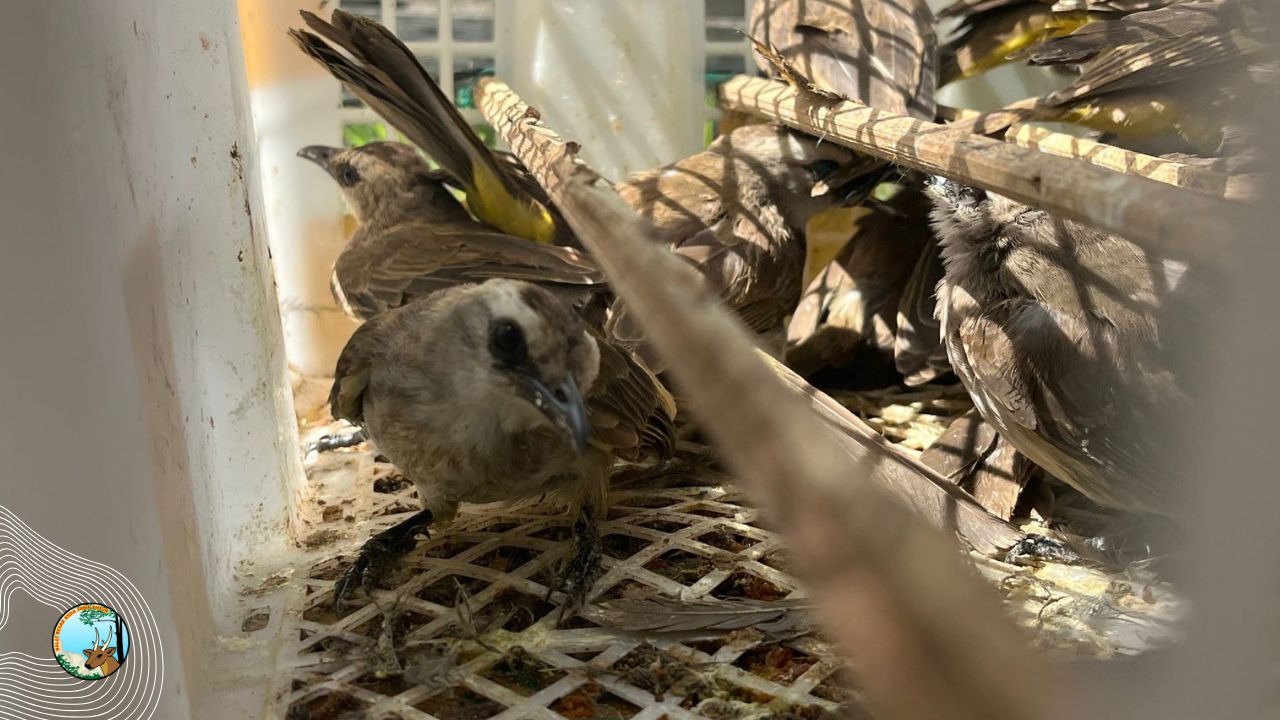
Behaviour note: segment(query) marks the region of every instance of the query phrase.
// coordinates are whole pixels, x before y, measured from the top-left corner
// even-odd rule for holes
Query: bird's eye
[[[348,163],[342,165],[338,170],[338,181],[344,187],[350,187],[356,184],[360,179],[359,171],[352,165]]]
[[[522,330],[513,322],[504,320],[495,323],[491,331],[491,352],[497,360],[510,367],[516,367],[524,364],[527,358],[527,348]]]

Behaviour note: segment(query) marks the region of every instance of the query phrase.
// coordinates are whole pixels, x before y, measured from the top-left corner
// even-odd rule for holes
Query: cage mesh
[[[300,583],[289,670],[291,682],[285,701],[291,718],[363,717],[386,718],[623,718],[826,717],[848,699],[834,675],[840,668],[826,643],[810,635],[778,639],[754,630],[645,639],[615,632],[597,623],[601,610],[590,601],[579,613],[562,618],[560,593],[548,591],[560,564],[571,549],[571,518],[552,505],[528,504],[505,508],[471,508],[403,558],[371,597],[360,590],[339,611],[333,606],[333,585],[353,556],[348,551],[314,563]],[[693,472],[622,475],[600,530],[605,568],[588,595],[591,601],[641,597],[776,600],[800,596],[778,538],[717,472],[705,466]],[[350,525],[351,507],[360,507],[370,519],[358,533],[361,537],[397,522],[418,507],[413,486],[387,464],[352,462],[362,496],[327,514],[334,525]],[[335,537],[346,532],[319,528],[310,537]]]
[[[580,613],[562,615],[562,595],[547,590],[572,547],[572,518],[550,504],[469,507],[400,560],[371,595],[358,590],[339,611],[333,606],[333,587],[363,539],[417,511],[415,488],[392,467],[359,448],[310,458],[309,526],[300,540],[308,559],[288,582],[268,583],[283,600],[280,706],[290,720],[339,718],[472,719],[491,718],[789,718],[870,717],[830,645],[813,633],[770,634],[755,628],[734,631],[642,636],[608,628],[600,603],[623,598],[790,600],[804,597],[780,540],[725,476],[700,457],[656,470],[623,470],[614,477],[610,509],[599,527],[605,565]],[[1010,613],[1044,649],[1097,658],[1140,651],[1171,638],[1184,606],[1164,585],[1142,570],[1109,575],[1097,568],[1048,565],[1022,568],[975,556],[975,567],[1005,596]],[[948,392],[939,397],[871,395],[841,398],[907,451],[967,408]],[[304,425],[310,438],[341,428],[322,417]],[[264,626],[251,611],[245,630]]]

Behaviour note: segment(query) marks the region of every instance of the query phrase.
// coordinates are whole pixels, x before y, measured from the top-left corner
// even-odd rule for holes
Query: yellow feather
[[[1081,125],[1097,131],[1112,133],[1124,137],[1148,139],[1166,135],[1178,135],[1202,153],[1213,153],[1222,142],[1222,132],[1220,126],[1212,122],[1205,122],[1201,113],[1179,105],[1172,96],[1154,99],[1148,93],[1137,97],[1121,95],[1107,101],[1095,101],[1065,108],[1054,119]]]
[[[480,220],[508,234],[544,244],[552,243],[556,233],[554,221],[548,209],[536,201],[519,199],[509,192],[496,175],[477,165],[473,179],[473,187],[467,189],[467,203],[470,210]]]
[[[1009,62],[1009,56],[1030,47],[1043,40],[1064,36],[1097,19],[1086,12],[1066,12],[1031,18],[1028,24],[1020,22],[1011,37],[998,45],[989,53],[973,60],[961,72],[960,78],[967,78],[979,75]]]

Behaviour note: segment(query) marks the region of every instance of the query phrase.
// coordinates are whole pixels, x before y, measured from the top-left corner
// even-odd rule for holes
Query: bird
[[[973,77],[1014,61],[1016,54],[1048,39],[1064,36],[1090,23],[1121,16],[1127,13],[1161,7],[1176,0],[957,0],[938,11],[938,20],[957,19],[959,23],[952,36],[941,48],[939,84],[945,85],[960,79]]]
[[[937,305],[936,288],[945,273],[937,237],[932,233],[925,242],[907,279],[899,294],[893,350],[894,365],[907,387],[916,387],[951,376],[952,371],[937,319]],[[928,225],[928,215],[909,215],[908,226],[919,230],[921,224]]]
[[[1192,414],[1202,394],[1194,361],[1196,343],[1203,339],[1219,281],[1211,270],[1144,250],[1128,240],[985,191],[936,178],[928,190],[934,205],[931,218],[939,239],[945,271],[938,288],[938,313],[943,341],[952,365],[981,414],[1012,446],[1044,469],[1099,504],[1131,512],[1173,515],[1190,481],[1166,450],[1188,442],[1178,422]]]
[[[881,384],[896,373],[894,358],[902,358],[903,374],[921,384],[946,371],[945,357],[932,335],[912,329],[933,323],[932,284],[924,294],[902,295],[917,265],[937,264],[936,247],[928,247],[931,236],[918,179],[891,170],[874,193],[892,198],[885,202],[873,197],[863,203],[853,236],[804,291],[802,303],[788,329],[787,363],[808,377],[820,371],[824,379],[843,385]],[[756,61],[763,71],[790,81],[799,73],[809,87],[888,112],[933,122],[936,116],[938,50],[932,12],[923,0],[831,0],[819,3],[800,0],[761,0],[753,5],[750,27],[756,42]],[[918,300],[918,307],[898,307],[900,299]]]
[[[557,214],[542,189],[509,154],[494,153],[481,140],[415,56],[394,34],[370,18],[335,9],[329,22],[306,10],[299,13],[311,32],[293,29],[288,32],[303,52],[322,65],[364,103],[381,116],[440,166],[440,172],[465,194],[468,210],[480,221],[510,235],[545,244],[563,244],[571,232]],[[336,48],[346,51],[351,57],[343,56]]]
[[[572,248],[536,243],[507,234],[476,220],[451,192],[445,174],[432,169],[413,146],[388,140],[346,149],[315,145],[303,148],[297,154],[324,169],[338,184],[359,225],[336,259],[330,286],[340,306],[351,316],[363,320],[450,286],[501,277],[526,280],[557,291],[574,303],[609,289],[603,274],[587,256]]]
[[[863,203],[863,213],[856,219],[854,233],[835,258],[806,289],[803,301],[790,322],[786,362],[793,370],[814,381],[827,385],[856,388],[887,386],[900,381],[912,386],[926,383],[950,370],[934,318],[934,290],[937,280],[929,281],[932,272],[942,265],[928,215],[932,205],[924,193],[922,177],[911,174],[877,188],[877,196]]]
[[[818,3],[801,0],[758,0],[753,4],[749,24],[752,37],[769,45],[817,87],[885,111],[932,120],[936,113],[935,93],[937,82],[937,43],[932,12],[923,0],[824,0]],[[771,63],[757,52],[757,63],[764,72],[774,73]]]
[[[802,295],[806,255],[805,229],[812,217],[827,209],[860,202],[882,175],[881,161],[772,123],[742,126],[715,140],[706,150],[661,168],[637,173],[614,187],[623,200],[653,225],[674,253],[694,266],[705,281],[775,356],[780,356],[785,340],[785,322],[795,309]],[[614,336],[636,348],[652,363],[658,361],[644,351],[644,337],[621,305],[615,304],[609,328]]]
[[[878,172],[883,164],[852,151],[779,126],[751,125],[730,132],[704,151],[667,166],[635,175],[616,186],[619,193],[639,213],[656,223],[672,249],[691,263],[752,330],[769,335],[780,350],[785,320],[799,301],[805,252],[802,228],[809,217],[823,208],[855,201],[869,184],[868,173]],[[300,47],[439,164],[449,183],[466,193],[468,208],[477,220],[531,241],[579,246],[527,171],[487,149],[410,51],[388,30],[373,20],[336,10],[329,23],[304,10],[302,19],[313,32],[294,29],[290,33]],[[657,363],[620,304],[614,307],[609,333],[653,363]],[[530,207],[547,210],[548,223],[498,224],[495,219],[518,215]],[[351,59],[336,51],[326,40],[350,53]]]
[[[449,522],[462,503],[490,503],[551,495],[578,509],[578,548],[564,590],[573,599],[585,592],[600,557],[594,545],[594,517],[605,508],[609,472],[615,459],[669,458],[673,449],[675,405],[650,372],[588,325],[565,299],[530,282],[497,278],[478,284],[458,284],[373,316],[354,332],[337,360],[330,397],[331,414],[365,428],[376,448],[415,484],[422,510],[368,540],[335,587],[335,604],[358,585],[369,589],[391,560],[412,548],[415,535],[429,524]]]
[[[1245,119],[1254,112],[1254,104],[1274,87],[1278,69],[1254,0],[1180,0],[1171,4],[1090,23],[1067,35],[1042,42],[1021,53],[1033,65],[1081,64],[1080,73],[1068,86],[1042,98],[1024,113],[1032,119],[1075,123],[1114,136],[1131,147],[1159,154],[1179,153],[1218,158],[1231,170],[1244,169],[1254,161],[1254,130]]]

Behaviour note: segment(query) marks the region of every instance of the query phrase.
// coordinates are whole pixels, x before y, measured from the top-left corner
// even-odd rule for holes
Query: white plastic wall
[[[200,692],[205,650],[214,633],[225,633],[235,563],[250,552],[261,555],[283,547],[291,484],[299,477],[280,332],[264,236],[235,3],[231,0],[45,0],[7,4],[1,49],[5,151],[0,180],[4,259],[0,266],[0,392],[5,420],[0,435],[0,502],[55,543],[121,571],[140,589],[158,618],[165,647],[165,684],[157,718],[218,716]],[[13,614],[0,634],[0,649],[46,656],[55,612],[15,595]]]
[[[282,321],[288,358],[296,370],[309,375],[331,375],[338,355],[357,324],[345,316],[335,302],[329,286],[330,269],[345,240],[342,222],[343,204],[336,184],[313,164],[295,156],[300,148],[310,144],[342,145],[338,106],[338,84],[324,69],[301,53],[286,35],[286,28],[301,26],[298,10],[318,11],[315,0],[239,0],[256,143],[264,196],[264,221],[273,255]]]
[[[511,24],[498,30],[507,33],[508,56],[499,56],[500,72],[525,101],[538,109],[564,137],[582,143],[584,159],[608,177],[618,178],[632,172],[659,166],[701,150],[703,110],[702,3],[677,0],[616,1],[583,3],[570,0],[499,0],[499,16],[512,18]]]

